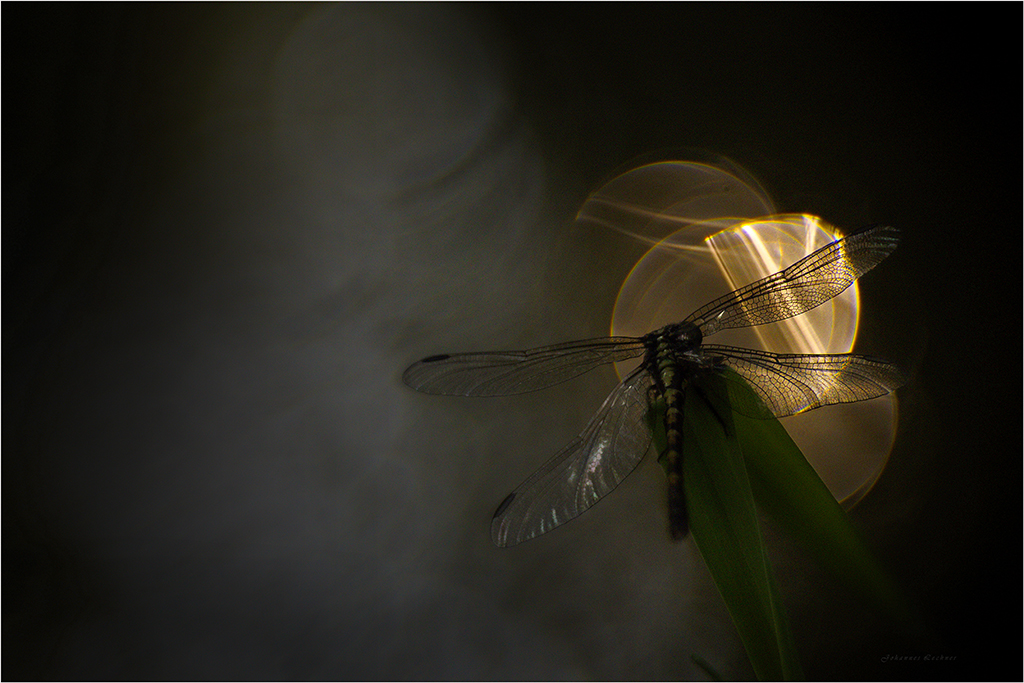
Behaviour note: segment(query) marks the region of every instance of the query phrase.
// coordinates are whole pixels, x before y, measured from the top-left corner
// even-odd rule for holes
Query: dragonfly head
[[[670,325],[666,328],[666,332],[680,350],[685,352],[695,350],[702,344],[703,336],[699,328],[694,324],[690,322],[681,322]]]

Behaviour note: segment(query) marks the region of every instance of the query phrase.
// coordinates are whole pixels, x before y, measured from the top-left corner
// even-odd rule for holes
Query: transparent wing
[[[899,236],[898,229],[886,226],[874,226],[835,241],[816,251],[785,269],[734,291],[709,303],[688,316],[685,321],[698,325],[704,338],[724,329],[759,325],[779,321],[799,315],[831,299],[846,289],[859,277],[879,263],[895,249]]]
[[[414,363],[403,373],[403,381],[412,388],[425,393],[464,396],[496,396],[526,393],[556,385],[585,373],[599,365],[622,361],[643,355],[645,349],[640,339],[629,337],[611,337],[563,343],[524,351],[488,352],[435,355]]]
[[[783,417],[828,405],[861,401],[890,393],[905,383],[906,377],[897,365],[884,360],[853,354],[783,354],[717,345],[704,345],[702,353],[717,364],[729,367],[745,380],[761,399],[763,406],[752,405],[751,401],[737,398],[745,392],[730,392],[734,410],[752,417]]]
[[[610,394],[583,432],[547,462],[508,496],[495,513],[491,528],[493,542],[499,546],[512,546],[544,533],[580,515],[617,486],[638,464],[647,450],[652,437],[645,420],[651,376],[640,367]]]

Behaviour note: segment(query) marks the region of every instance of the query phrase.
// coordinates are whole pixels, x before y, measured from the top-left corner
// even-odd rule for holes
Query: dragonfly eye
[[[691,323],[685,322],[680,324],[676,338],[687,350],[695,349],[701,345],[702,341],[702,334],[699,328]]]

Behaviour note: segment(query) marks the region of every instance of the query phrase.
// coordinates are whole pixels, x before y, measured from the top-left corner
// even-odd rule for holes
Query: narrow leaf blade
[[[913,629],[914,619],[901,594],[854,527],[844,511],[777,419],[753,419],[733,412],[737,440],[742,446],[743,456],[755,500],[760,508],[814,557],[824,569],[874,603],[892,618]],[[730,382],[730,390],[736,391],[738,383]]]
[[[754,498],[744,461],[742,444],[737,440],[729,404],[713,397],[727,394],[718,384],[723,378],[709,375],[696,380],[687,388],[684,409],[684,476],[692,535],[730,612],[757,676],[763,680],[790,680],[803,678],[794,642],[760,532]]]

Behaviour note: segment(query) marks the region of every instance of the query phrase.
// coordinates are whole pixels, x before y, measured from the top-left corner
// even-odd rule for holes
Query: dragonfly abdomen
[[[666,408],[663,420],[666,439],[666,447],[663,456],[667,465],[669,530],[673,540],[681,540],[688,535],[688,518],[684,491],[683,468],[683,412],[686,372],[677,359],[680,344],[678,339],[668,335],[660,336],[657,344],[652,350],[654,370],[656,377],[655,385],[664,398]]]

